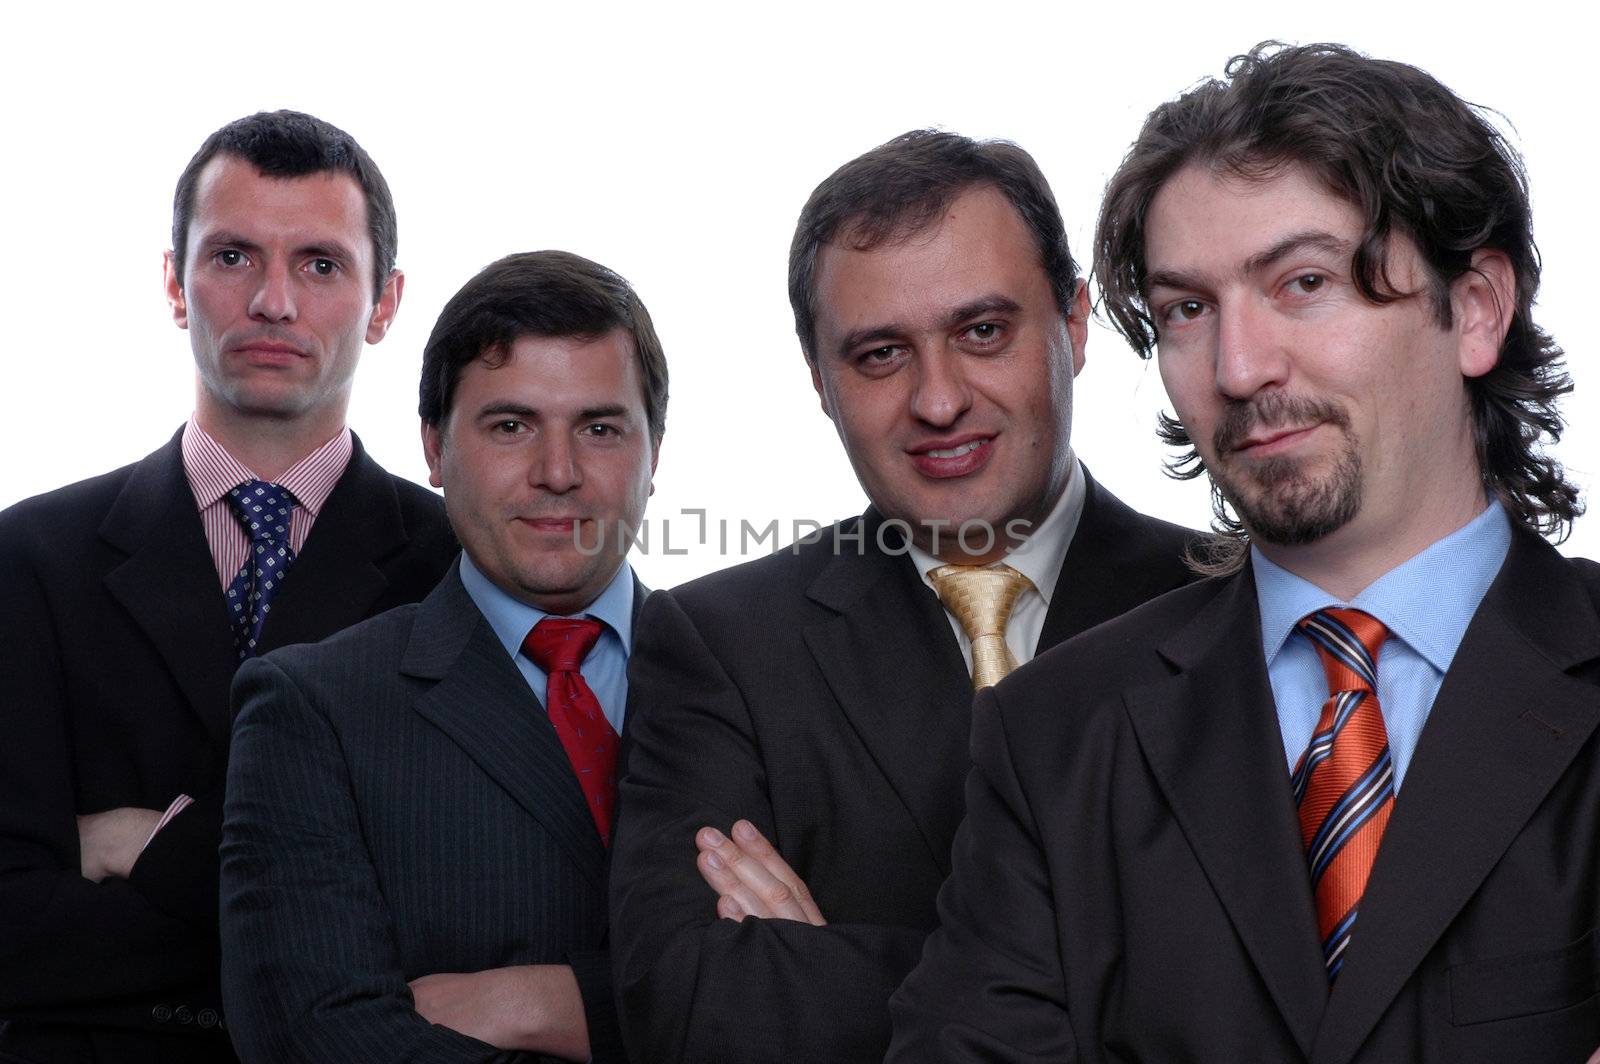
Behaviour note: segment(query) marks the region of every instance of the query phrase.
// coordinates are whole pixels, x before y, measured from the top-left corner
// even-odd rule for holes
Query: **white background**
[[[840,163],[904,130],[925,125],[1017,141],[1036,157],[1058,194],[1076,255],[1085,261],[1099,195],[1147,112],[1262,39],[1335,40],[1424,67],[1464,96],[1503,112],[1528,163],[1546,276],[1536,317],[1567,348],[1578,392],[1564,405],[1571,428],[1556,452],[1590,497],[1600,482],[1600,367],[1595,366],[1596,327],[1580,292],[1593,276],[1593,67],[1589,38],[1551,5],[1295,3],[1089,4],[481,5],[466,2],[409,7],[281,3],[35,6],[0,26],[0,112],[4,117],[4,417],[0,419],[0,506],[136,459],[165,441],[192,409],[189,339],[172,325],[159,285],[175,178],[208,132],[245,113],[284,106],[310,111],[352,132],[379,162],[397,198],[406,295],[394,330],[362,360],[350,422],[389,470],[423,480],[415,412],[420,350],[441,304],[477,269],[511,251],[566,247],[627,275],[651,308],[668,351],[673,394],[649,522],[656,537],[635,562],[646,583],[664,587],[740,559],[717,551],[717,522],[727,521],[736,553],[740,521],[831,520],[860,510],[864,499],[808,383],[785,294],[785,259],[795,217],[811,189]],[[1096,476],[1138,509],[1197,526],[1210,520],[1203,486],[1166,480],[1152,423],[1164,400],[1158,376],[1105,327],[1094,328],[1078,390],[1073,443]],[[1581,520],[1565,552],[1600,558],[1600,514]],[[707,509],[712,543],[701,548],[681,508]],[[661,519],[670,523],[675,556],[661,553]]]

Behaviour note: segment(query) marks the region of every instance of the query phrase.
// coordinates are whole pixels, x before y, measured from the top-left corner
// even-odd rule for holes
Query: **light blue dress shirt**
[[[602,621],[601,635],[581,665],[580,672],[596,696],[607,719],[619,736],[622,731],[628,689],[626,668],[631,645],[634,588],[632,568],[624,563],[604,590],[579,616]],[[545,703],[547,674],[519,651],[522,643],[535,624],[549,614],[516,600],[490,581],[463,551],[461,555],[461,577],[467,591],[529,685],[542,707]]]
[[[1347,603],[1269,561],[1252,546],[1251,559],[1257,587],[1263,648],[1288,763],[1292,771],[1308,744],[1329,693],[1324,668],[1309,638],[1294,628],[1300,619],[1321,608],[1347,606],[1361,609],[1382,621],[1390,633],[1379,652],[1376,692],[1384,718],[1398,791],[1445,675],[1472,618],[1505,559],[1511,537],[1509,518],[1499,504],[1492,504],[1474,520],[1382,576]]]

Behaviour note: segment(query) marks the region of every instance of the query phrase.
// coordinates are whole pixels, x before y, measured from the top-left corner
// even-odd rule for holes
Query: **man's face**
[[[1169,396],[1215,482],[1258,542],[1283,546],[1339,542],[1356,549],[1409,535],[1422,515],[1455,519],[1463,497],[1482,507],[1465,378],[1493,367],[1462,342],[1462,315],[1450,329],[1438,325],[1427,293],[1428,273],[1413,243],[1402,234],[1391,237],[1386,271],[1393,290],[1415,294],[1381,306],[1363,297],[1351,280],[1351,260],[1364,228],[1358,211],[1297,166],[1249,182],[1194,165],[1171,177],[1152,203],[1147,225],[1148,302],[1159,333],[1159,366]]]
[[[167,257],[165,286],[176,324],[189,331],[199,379],[198,407],[203,421],[256,418],[329,424],[329,435],[341,426],[362,344],[381,341],[398,306],[403,278],[391,275],[376,306],[372,301],[373,254],[364,195],[354,179],[343,173],[325,172],[294,178],[267,177],[240,158],[221,154],[201,171],[188,237],[184,278],[177,277],[171,252]]]
[[[1071,319],[1061,316],[1029,230],[1003,193],[979,186],[956,197],[942,218],[909,237],[864,251],[851,249],[848,233],[819,252],[816,275],[817,344],[812,377],[826,413],[833,420],[864,491],[885,516],[909,522],[918,546],[930,550],[933,530],[939,528],[936,554],[952,560],[986,562],[1006,552],[1006,524],[1019,519],[1036,526],[1048,514],[1069,479],[1072,378],[1082,368],[1088,304],[1081,286]],[[974,522],[962,553],[954,533],[967,522]]]
[[[643,515],[657,456],[645,412],[642,381],[629,334],[619,328],[597,339],[524,337],[512,343],[507,360],[494,366],[480,358],[464,367],[443,426],[423,425],[423,441],[432,485],[443,488],[448,516],[465,551],[488,578],[513,597],[551,613],[572,614],[590,605],[616,573]]]

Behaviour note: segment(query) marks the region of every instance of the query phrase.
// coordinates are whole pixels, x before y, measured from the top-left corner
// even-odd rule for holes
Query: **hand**
[[[588,1060],[591,1054],[581,996],[571,968],[563,965],[525,965],[474,972],[425,975],[410,982],[416,1012],[429,1022],[441,1025],[504,1050],[523,1050],[579,1061]]]
[[[733,825],[731,840],[712,827],[704,827],[696,834],[697,866],[704,880],[719,895],[716,908],[720,917],[740,921],[747,917],[787,919],[823,927],[826,923],[807,886],[749,820],[740,820]]]
[[[126,879],[163,814],[159,811],[129,807],[122,807],[106,811],[77,817],[80,851],[81,875],[97,883],[110,875]]]

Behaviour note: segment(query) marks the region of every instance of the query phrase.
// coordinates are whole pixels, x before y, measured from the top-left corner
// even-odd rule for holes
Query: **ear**
[[[1085,363],[1085,351],[1087,339],[1087,327],[1090,312],[1086,280],[1080,278],[1076,283],[1076,288],[1072,302],[1072,310],[1067,319],[1067,328],[1072,351],[1074,378],[1080,373]]]
[[[1460,370],[1466,378],[1482,377],[1498,364],[1501,347],[1508,331],[1516,305],[1516,280],[1514,268],[1506,255],[1501,251],[1485,248],[1474,252],[1470,268],[1452,283],[1450,293],[1452,317],[1458,340]]]
[[[648,494],[653,497],[655,491],[655,486],[653,480],[657,467],[661,440],[657,439],[652,441],[650,463],[651,481]]]
[[[367,344],[377,344],[384,338],[397,312],[403,292],[405,278],[403,272],[397,269],[391,272],[384,285],[379,298],[373,309],[366,331],[365,337]]]
[[[813,386],[818,397],[822,412],[832,420],[833,416],[830,408],[821,373],[819,363],[814,356],[808,355],[807,360],[811,375]]]
[[[425,459],[429,469],[429,484],[436,488],[444,488],[441,475],[442,463],[443,438],[440,428],[430,424],[425,420],[421,422],[421,436]]]
[[[174,251],[168,250],[163,253],[163,284],[166,298],[175,323],[179,328],[187,329],[187,316],[186,299],[181,280],[177,270]]]

